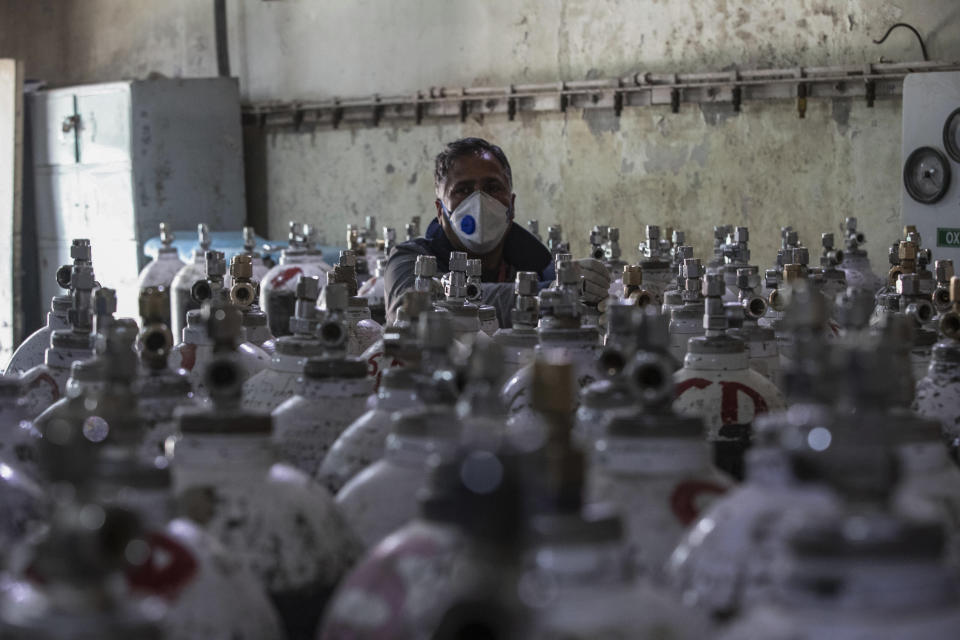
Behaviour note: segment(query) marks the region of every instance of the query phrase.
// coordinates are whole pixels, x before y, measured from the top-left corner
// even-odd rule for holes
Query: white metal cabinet
[[[901,186],[902,200],[901,216],[903,224],[916,226],[921,235],[924,247],[931,249],[934,259],[953,259],[955,266],[960,266],[960,156],[960,72],[912,73],[905,77],[903,87],[902,146],[903,173]]]
[[[131,317],[137,314],[137,275],[147,261],[142,251],[143,242],[157,233],[158,222],[164,221],[181,230],[205,221],[214,230],[241,230],[245,220],[241,121],[237,84],[232,78],[205,79],[155,79],[73,87],[39,92],[29,95],[34,161],[33,174],[40,272],[37,276],[44,307],[59,290],[53,277],[57,267],[68,262],[71,239],[83,236],[91,240],[96,277],[103,285],[118,289],[118,314]]]

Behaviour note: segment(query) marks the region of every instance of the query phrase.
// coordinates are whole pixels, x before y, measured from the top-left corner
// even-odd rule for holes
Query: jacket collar
[[[552,264],[552,259],[549,250],[522,226],[514,223],[510,227],[504,244],[502,260],[516,271],[532,271],[543,274],[544,270]],[[431,253],[436,256],[437,260],[438,271],[442,273],[449,271],[449,252],[456,250],[450,242],[442,228],[437,218],[433,218],[426,231],[425,236],[430,248]]]

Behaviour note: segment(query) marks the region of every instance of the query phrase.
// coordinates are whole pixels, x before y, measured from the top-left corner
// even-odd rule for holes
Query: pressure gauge
[[[913,151],[906,160],[903,171],[903,177],[906,190],[913,199],[924,204],[934,204],[943,198],[949,188],[951,173],[949,161],[945,155],[936,148],[925,146]]]
[[[960,108],[956,108],[950,115],[945,122],[943,130],[943,141],[947,154],[956,162],[960,163]]]

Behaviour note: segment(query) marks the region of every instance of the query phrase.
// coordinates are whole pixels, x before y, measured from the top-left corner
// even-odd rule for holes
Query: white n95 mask
[[[450,214],[441,200],[441,205],[455,233],[469,253],[481,255],[493,250],[506,233],[509,223],[509,208],[495,198],[482,191],[474,191],[458,205]]]

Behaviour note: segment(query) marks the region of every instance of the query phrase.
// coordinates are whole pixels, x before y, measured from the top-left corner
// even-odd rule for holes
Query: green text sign
[[[960,248],[960,228],[937,228],[937,246],[942,247],[956,247]]]

